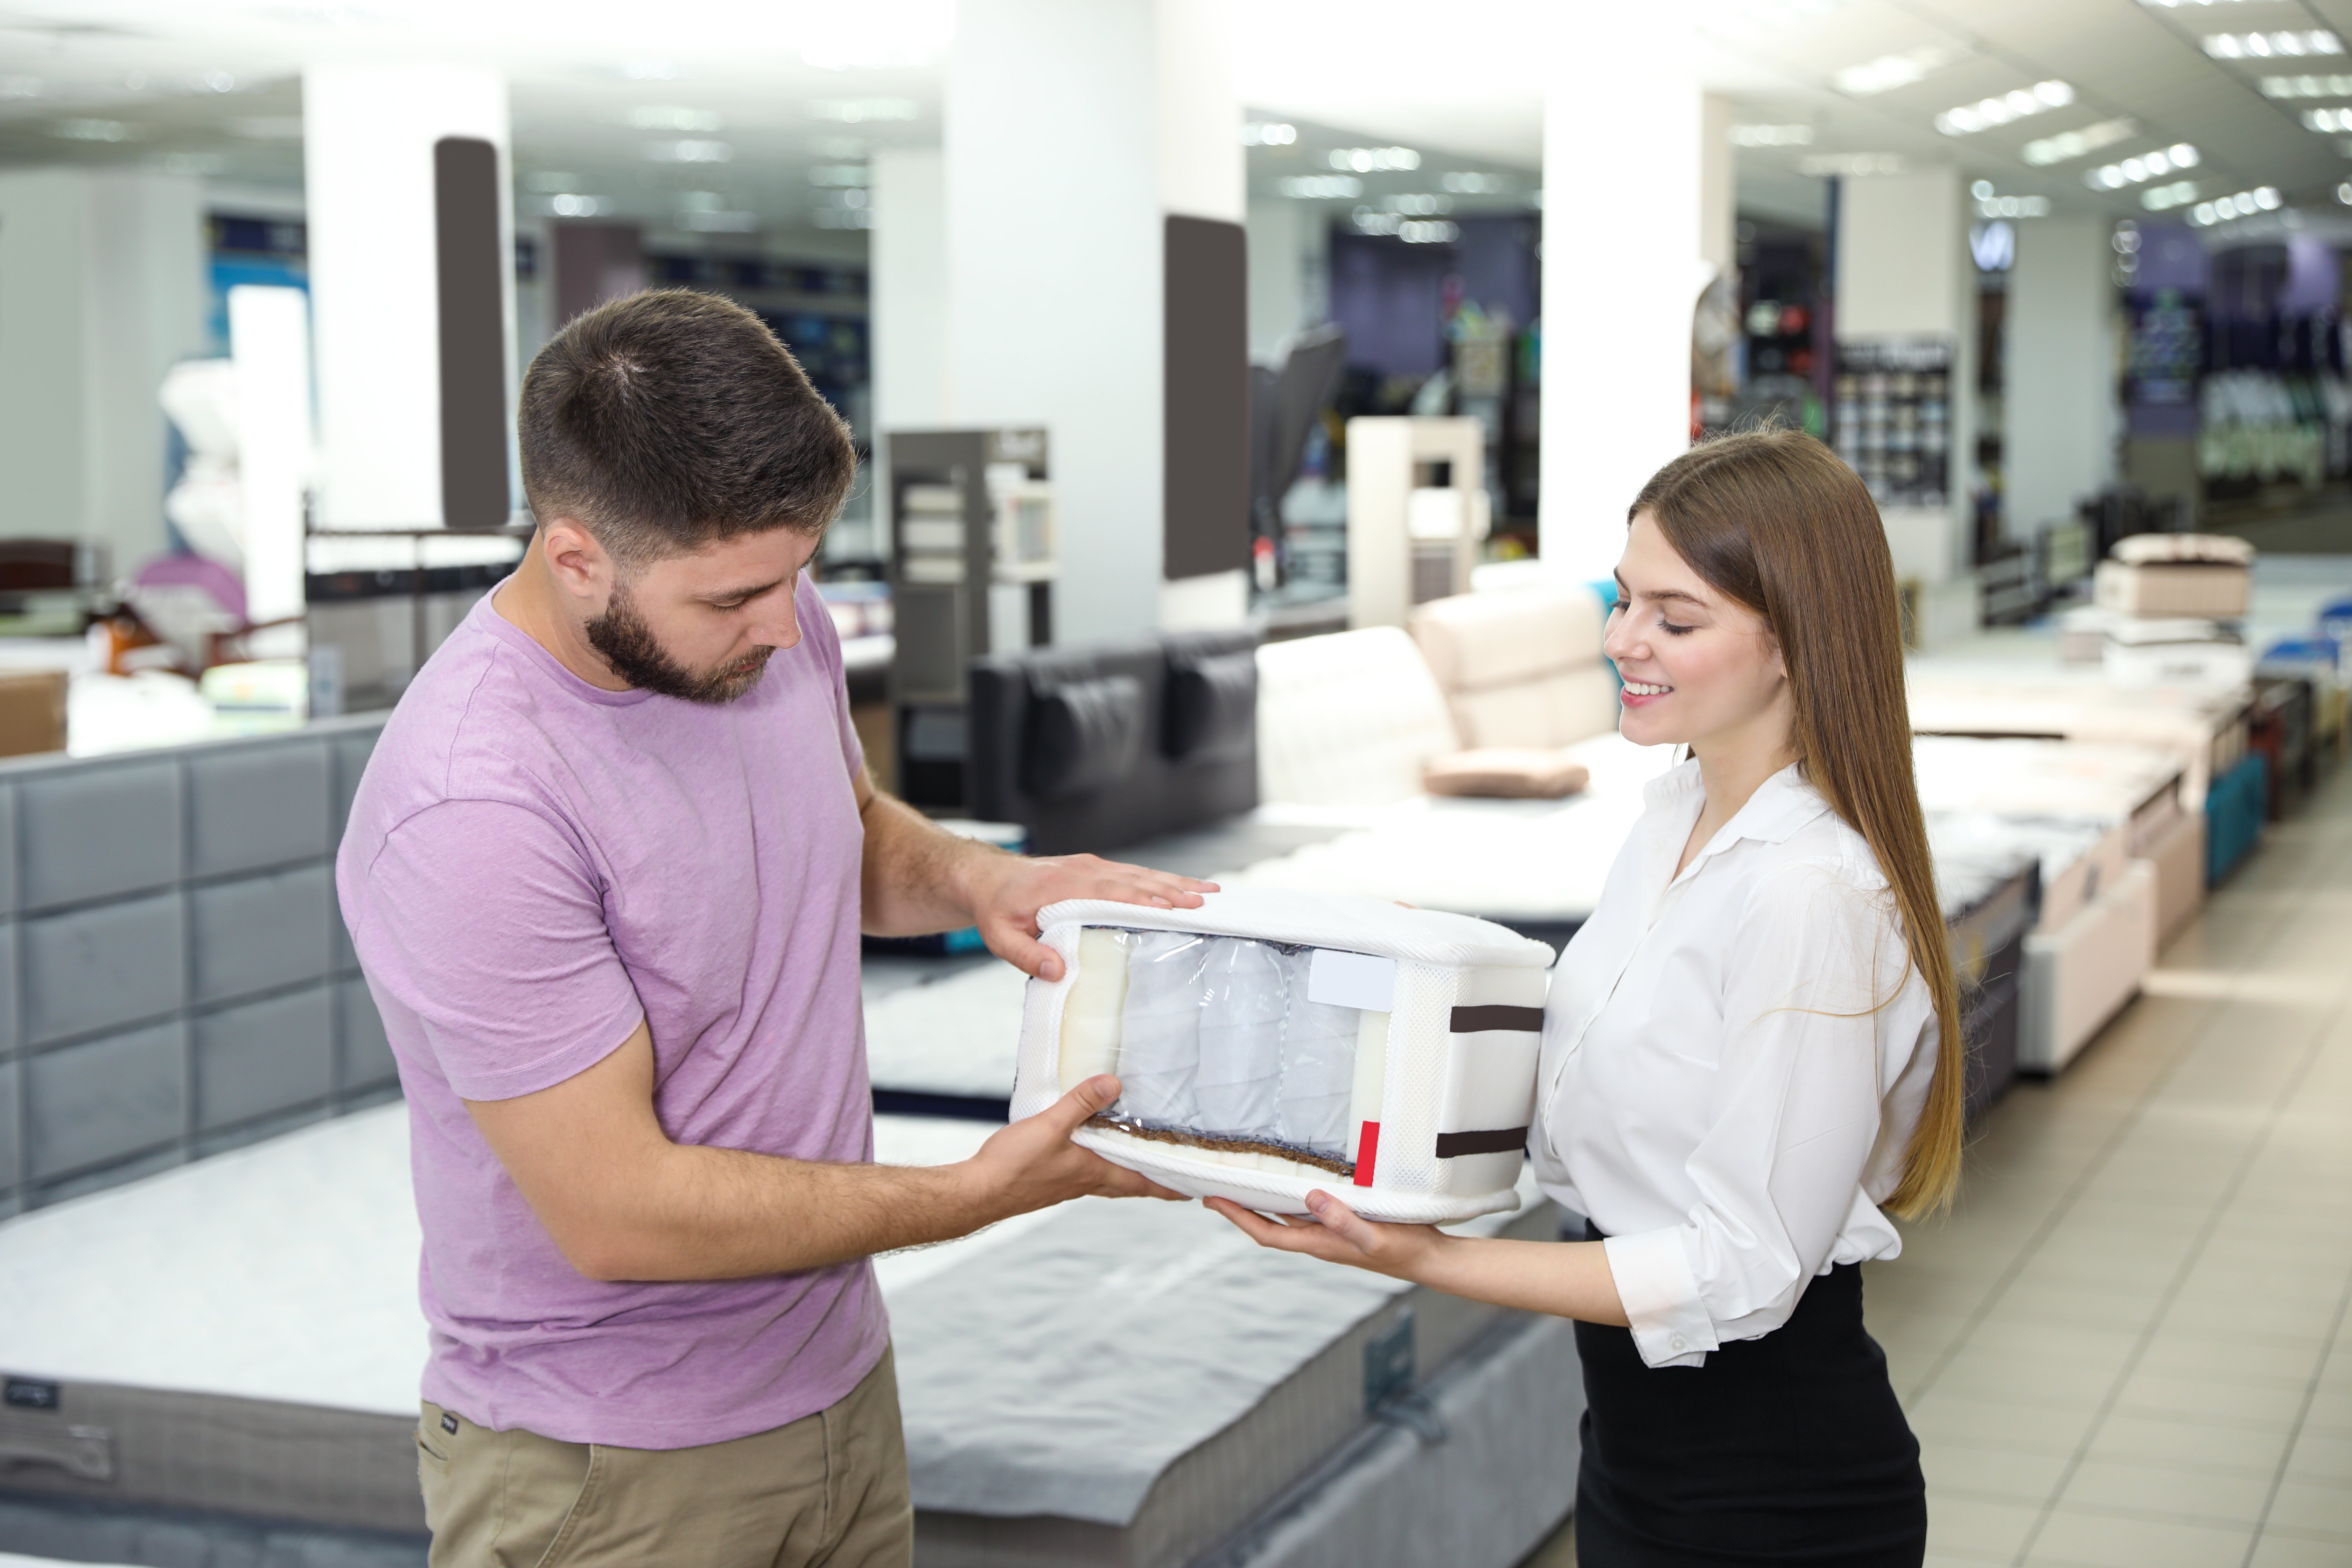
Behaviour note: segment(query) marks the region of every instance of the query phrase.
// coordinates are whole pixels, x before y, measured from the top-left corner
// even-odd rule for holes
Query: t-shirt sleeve
[[[354,943],[372,984],[415,1015],[433,1060],[459,1096],[478,1100],[513,1099],[562,1082],[602,1060],[630,1037],[645,1016],[633,984],[609,938],[596,877],[574,841],[554,823],[520,805],[462,800],[439,803],[399,823],[362,874],[363,907],[354,923]]]
[[[813,646],[830,673],[838,735],[848,774],[854,779],[866,765],[862,746],[854,725],[845,679],[845,660],[832,615],[814,583],[804,576],[799,591],[796,612]]]

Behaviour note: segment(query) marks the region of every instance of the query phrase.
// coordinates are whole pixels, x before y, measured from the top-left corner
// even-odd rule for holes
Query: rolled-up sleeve
[[[1609,1238],[1606,1254],[1640,1353],[1648,1366],[1696,1365],[1724,1342],[1762,1336],[1787,1322],[1806,1285],[1826,1264],[1881,1132],[1879,1013],[1905,986],[1907,956],[1889,897],[1859,889],[1824,867],[1799,864],[1758,884],[1742,912],[1726,962],[1725,1041],[1708,1109],[1708,1128],[1685,1166],[1697,1197],[1681,1225]]]

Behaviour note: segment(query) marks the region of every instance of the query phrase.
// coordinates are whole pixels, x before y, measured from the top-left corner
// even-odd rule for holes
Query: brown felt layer
[[[1262,1141],[1213,1136],[1139,1124],[1097,1113],[1088,1119],[1087,1125],[1099,1126],[1146,1140],[1209,1150],[1271,1155],[1322,1170],[1344,1178],[1352,1178],[1356,1166],[1340,1159],[1321,1155],[1291,1145]]]

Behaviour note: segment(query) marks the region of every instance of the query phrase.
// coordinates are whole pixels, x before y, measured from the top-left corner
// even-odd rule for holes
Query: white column
[[[1882,507],[1897,576],[1920,582],[1930,600],[1920,606],[1922,640],[1932,643],[1975,629],[1974,582],[1967,567],[1975,470],[1974,397],[1978,309],[1976,276],[1968,244],[1968,205],[1960,172],[1953,167],[1929,167],[1903,174],[1847,178],[1841,183],[1838,203],[1833,325],[1839,340],[1939,337],[1952,342],[1948,500],[1940,508]]]
[[[1168,621],[1238,620],[1245,601],[1245,573],[1171,585],[1163,583],[1163,222],[1171,214],[1241,223],[1244,205],[1240,105],[1224,73],[1221,8],[1212,0],[966,0],[946,73],[944,170],[948,236],[948,368],[953,425],[1045,426],[1062,524],[1062,572],[1055,592],[1056,641],[1121,638]],[[889,224],[887,184],[879,195],[877,236]]]
[[[168,431],[157,395],[166,371],[180,360],[205,351],[206,284],[202,184],[196,178],[112,170],[38,169],[0,174],[0,470],[8,486],[0,531],[9,535],[86,540],[107,546],[114,572],[129,572],[166,547],[162,508]]]
[[[1655,469],[1688,447],[1691,413],[1689,366],[1692,323],[1701,284],[1702,110],[1689,18],[1680,0],[1634,6],[1559,6],[1549,57],[1556,63],[1545,101],[1545,217],[1539,554],[1550,569],[1590,580],[1608,576],[1623,547],[1628,506]]]
[[[1701,100],[1699,258],[1718,276],[1730,274],[1737,265],[1737,171],[1730,134],[1738,111],[1731,99],[1708,93]]]
[[[508,98],[503,77],[488,68],[425,64],[320,64],[305,69],[303,84],[309,251],[320,423],[320,521],[328,529],[427,528],[443,523],[438,274],[435,146],[444,137],[480,138],[497,150],[500,191],[510,188]],[[501,200],[504,365],[514,362],[510,202]]]
[[[1253,362],[1276,363],[1286,339],[1328,319],[1328,245],[1332,209],[1328,203],[1276,197],[1252,199],[1247,206],[1249,345]]]
[[[2116,409],[2111,229],[2108,220],[2094,216],[2062,216],[2018,222],[2016,258],[2009,274],[2004,327],[2002,463],[2006,529],[2012,537],[2030,539],[2042,522],[2072,518],[2074,501],[2096,491],[2113,478]]]
[[[942,426],[953,404],[949,384],[949,245],[943,156],[938,148],[877,150],[872,156],[870,177],[875,226],[870,236],[869,280],[877,471],[886,471],[878,448],[889,430]]]
[[[229,289],[228,307],[236,403],[239,483],[244,512],[243,563],[248,619],[258,624],[302,616],[306,610],[305,492],[315,461],[308,300],[299,289],[245,285]],[[258,634],[268,651],[293,651],[299,636]]]

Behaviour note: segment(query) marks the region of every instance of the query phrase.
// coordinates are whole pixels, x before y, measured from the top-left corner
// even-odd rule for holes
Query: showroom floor
[[[2144,994],[2055,1082],[2021,1084],[1977,1128],[1964,1195],[1948,1220],[1910,1227],[1903,1257],[1867,1271],[1868,1315],[1922,1444],[1931,1503],[1930,1568],[1994,1563],[2102,1568],[2343,1568],[2352,1561],[2352,768],[2339,769],[2299,817],[2280,826],[2165,953]],[[1527,1568],[1569,1568],[1574,1552],[1564,1531]]]

